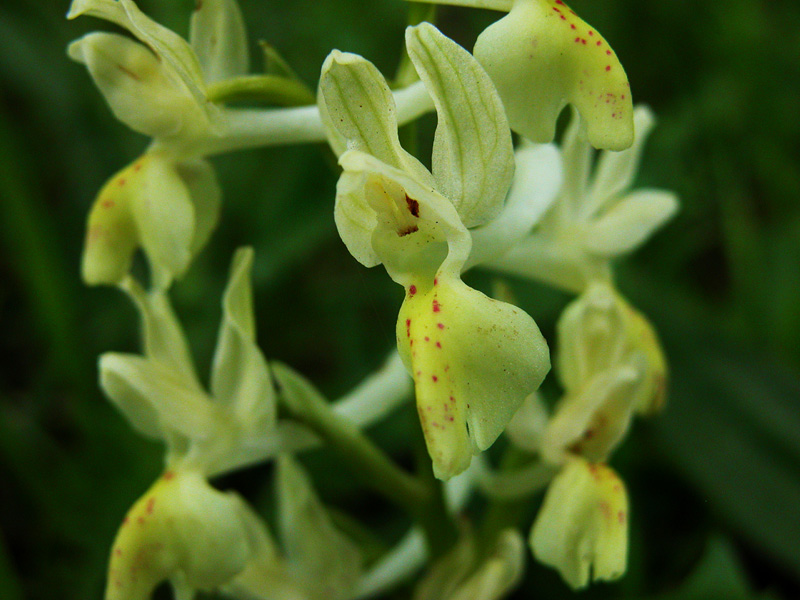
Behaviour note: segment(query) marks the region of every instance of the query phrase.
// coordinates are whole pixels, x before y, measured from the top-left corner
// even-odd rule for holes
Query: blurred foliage
[[[652,105],[660,121],[648,147],[638,184],[676,189],[683,201],[680,216],[635,256],[620,265],[620,288],[657,324],[672,362],[672,398],[663,416],[638,427],[614,462],[630,485],[633,509],[630,572],[619,584],[593,587],[584,598],[650,598],[657,600],[800,598],[800,174],[800,43],[800,4],[793,0],[737,0],[703,3],[686,0],[574,0],[574,8],[611,41],[627,69],[636,99]],[[107,552],[119,519],[160,468],[160,448],[136,436],[97,391],[95,361],[100,352],[138,347],[134,310],[116,290],[82,288],[78,275],[84,218],[103,181],[143,150],[146,141],[114,121],[83,68],[67,60],[64,49],[70,40],[100,25],[91,19],[66,22],[66,1],[20,0],[0,4],[0,321],[0,599],[101,598]],[[402,295],[380,269],[366,270],[351,259],[336,235],[331,209],[336,175],[322,146],[255,150],[216,159],[226,198],[221,229],[173,295],[202,367],[209,362],[220,311],[218,301],[233,250],[244,243],[255,246],[259,340],[267,356],[291,364],[335,397],[376,367],[393,343],[393,321]],[[311,87],[327,52],[333,47],[364,54],[390,75],[398,62],[407,4],[395,0],[327,0],[242,0],[256,58],[258,38],[273,43]],[[404,526],[361,495],[325,455],[308,456],[326,501],[391,536]],[[512,280],[515,293],[548,335],[567,298],[536,285]],[[467,47],[496,13],[445,8],[440,11],[441,28]],[[532,564],[518,598],[562,598],[570,594],[554,572]],[[183,34],[192,0],[142,0],[143,9]],[[269,466],[226,479],[268,510]],[[377,428],[387,449],[403,447],[402,416]]]

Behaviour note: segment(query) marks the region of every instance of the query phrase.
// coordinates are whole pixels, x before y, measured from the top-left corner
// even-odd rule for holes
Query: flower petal
[[[676,195],[669,191],[644,189],[633,192],[616,203],[588,227],[584,244],[587,250],[602,257],[611,257],[631,251],[645,242],[657,229],[674,216],[678,209],[679,205]]]
[[[203,90],[202,75],[197,59],[188,43],[175,33],[152,20],[140,11],[133,0],[74,0],[67,16],[70,20],[82,15],[95,16],[112,22],[128,30],[168,64],[170,73],[175,79],[175,83],[183,84],[199,106],[205,107],[205,94]]]
[[[399,142],[395,100],[384,78],[373,64],[360,56],[335,50],[328,55],[323,65],[319,85],[320,111],[332,145],[338,155],[349,149],[364,152],[395,168],[407,171],[417,180],[433,187],[433,177],[421,163],[402,148]]]
[[[485,225],[471,230],[473,247],[463,271],[500,257],[514,247],[534,228],[556,199],[562,184],[562,171],[559,153],[555,146],[525,143],[514,153],[517,165],[513,182],[506,201],[501,213],[496,218]]]
[[[366,153],[353,150],[342,155],[339,162],[345,171],[337,188],[337,197],[334,215],[340,235],[355,258],[367,266],[382,262],[393,279],[402,285],[407,285],[412,277],[426,275],[431,279],[442,266],[452,272],[459,272],[469,253],[471,240],[454,207],[448,200],[407,172],[391,166]]]
[[[639,105],[634,109],[634,138],[633,145],[629,148],[620,152],[602,152],[600,156],[590,188],[587,195],[589,201],[581,213],[587,217],[601,211],[609,201],[617,198],[632,186],[641,158],[645,143],[655,124],[655,118],[652,112],[647,106]]]
[[[280,519],[279,526],[289,568],[297,580],[301,582],[309,597],[342,600],[349,597],[361,573],[362,558],[357,546],[335,527],[328,513],[316,495],[307,476],[298,463],[285,454],[278,460],[277,489]]]
[[[448,600],[499,600],[515,587],[522,577],[525,565],[525,546],[521,535],[512,527],[499,533],[496,544],[489,555],[470,578],[461,585],[458,589]]]
[[[138,178],[134,180],[138,185],[136,189],[131,191],[131,211],[143,249],[148,257],[157,287],[166,287],[171,279],[182,275],[188,267],[192,255],[191,251],[195,228],[194,206],[188,190],[172,162],[152,154],[142,165]]]
[[[572,459],[550,485],[530,536],[530,544],[537,559],[545,564],[556,568],[567,583],[574,589],[582,588],[589,584],[590,574],[594,580],[615,580],[625,572],[627,560],[628,499],[624,484],[613,470],[602,464],[590,464],[581,459]]]
[[[398,350],[414,378],[419,415],[435,474],[439,479],[448,479],[464,470],[469,464],[472,453],[482,451],[489,447],[504,429],[527,395],[537,389],[550,367],[547,345],[534,321],[520,309],[491,299],[467,286],[456,277],[440,275],[433,285],[426,288],[423,281],[409,289],[399,315],[397,326]]]
[[[438,119],[433,148],[433,172],[438,188],[456,207],[466,227],[478,226],[495,217],[501,210],[514,173],[514,157],[510,132],[503,105],[489,77],[472,55],[427,22],[406,30],[406,42],[409,55],[420,77],[433,97]]]
[[[157,289],[149,292],[144,290],[135,279],[129,277],[122,282],[121,287],[135,303],[142,319],[143,345],[145,357],[163,365],[188,389],[193,389],[200,393],[204,393],[196,374],[187,341],[180,324],[175,315],[165,291]]]
[[[210,162],[204,159],[193,159],[180,161],[176,167],[179,175],[188,189],[194,207],[195,227],[191,245],[191,256],[196,256],[209,240],[218,223],[221,204],[221,198],[222,192],[213,167]]]
[[[633,109],[628,81],[621,64],[603,37],[583,21],[560,0],[516,0],[509,14],[488,28],[479,36],[474,49],[475,56],[492,78],[503,100],[512,128],[536,142],[548,142],[553,139],[557,117],[566,104],[573,104],[583,118],[590,143],[595,147],[621,150],[630,146],[633,140]]]
[[[89,214],[82,266],[82,276],[89,285],[119,283],[128,272],[134,251],[140,246],[144,249],[151,267],[151,274],[155,287],[164,289],[173,278],[183,274],[190,260],[192,240],[194,233],[194,209],[187,189],[171,161],[158,154],[148,153],[112,177],[99,194]]]
[[[204,75],[205,83],[210,84],[247,73],[249,69],[249,60],[246,30],[244,20],[236,0],[204,0],[197,2],[191,18],[189,40]]]
[[[164,72],[163,65],[147,47],[122,35],[107,33],[91,33],[69,44],[68,55],[75,61],[85,64],[95,83],[105,98],[115,117],[136,131],[152,137],[165,137],[176,134],[183,126],[184,118],[181,108],[186,104],[187,97]],[[148,102],[141,102],[144,97]]]
[[[128,418],[135,429],[145,435],[167,439],[175,433],[188,439],[206,439],[216,430],[217,415],[207,397],[194,390],[187,389],[177,377],[165,366],[139,356],[116,353],[106,353],[100,357],[100,385],[113,404]]]
[[[170,471],[158,480],[130,509],[116,537],[111,555],[106,600],[147,600],[156,586],[166,579],[180,575],[189,589],[209,591],[228,581],[243,570],[251,553],[240,507],[242,501],[235,495],[222,493],[212,488],[197,472]]]
[[[277,419],[275,394],[266,361],[255,341],[255,322],[250,275],[254,252],[249,248],[240,248],[234,256],[230,278],[223,300],[223,318],[212,366],[211,384],[212,394],[216,402],[228,409],[241,427],[256,431],[262,436],[270,433]]]

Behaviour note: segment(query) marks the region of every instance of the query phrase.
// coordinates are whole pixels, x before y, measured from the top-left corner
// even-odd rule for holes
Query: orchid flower
[[[144,15],[132,0],[75,0],[67,17],[94,16],[113,22],[133,34],[139,41],[114,33],[93,32],[73,42],[67,50],[72,59],[85,64],[116,117],[134,130],[154,138],[152,145],[142,157],[113,177],[98,196],[90,215],[83,260],[83,279],[90,284],[118,284],[128,273],[133,252],[141,246],[148,258],[155,287],[165,288],[185,271],[193,255],[201,249],[216,225],[221,195],[212,166],[194,148],[198,141],[221,129],[224,120],[219,108],[207,99],[207,86],[215,81],[240,75],[248,71],[247,42],[242,18],[235,0],[211,0],[198,4],[191,23],[190,43]]]
[[[571,122],[562,144],[563,182],[560,193],[534,231],[501,257],[487,261],[488,266],[506,272],[535,278],[568,290],[580,292],[593,280],[610,280],[610,263],[614,258],[630,252],[642,244],[678,210],[678,200],[673,192],[657,189],[645,189],[630,191],[645,142],[654,122],[651,112],[645,107],[637,107],[635,114],[636,140],[631,148],[621,152],[603,152],[592,172],[592,148],[583,140],[577,117]]]
[[[475,43],[474,55],[491,77],[503,101],[512,128],[530,140],[541,143],[550,142],[554,138],[557,118],[566,105],[570,104],[580,113],[586,136],[593,147],[620,151],[630,146],[633,140],[633,110],[629,83],[621,63],[608,43],[597,30],[586,23],[561,0],[423,0],[439,4],[459,5],[503,11],[509,13],[482,32]]]
[[[594,462],[604,462],[624,436],[635,413],[650,414],[663,406],[665,393],[666,363],[655,333],[647,321],[607,284],[595,283],[565,309],[558,323],[558,370],[565,392],[543,434],[540,448],[543,458],[554,464],[562,464],[567,454],[578,454]]]
[[[261,111],[229,108],[213,100],[217,84],[242,78],[248,71],[247,38],[243,19],[235,0],[207,0],[195,4],[188,41],[146,16],[132,0],[74,0],[67,17],[94,16],[116,24],[131,33],[136,39],[114,33],[92,32],[73,42],[68,49],[69,57],[85,65],[115,116],[132,129],[153,139],[144,155],[112,178],[94,203],[87,232],[83,262],[83,278],[89,284],[117,284],[127,275],[134,250],[142,248],[149,261],[153,286],[165,290],[174,279],[182,275],[215,228],[219,210],[220,192],[212,166],[204,157],[213,153],[261,145],[324,140],[324,132],[316,106]],[[420,85],[397,91],[398,99],[403,101],[403,120],[410,120],[431,109],[429,98]]]
[[[592,464],[578,457],[571,459],[551,483],[530,535],[530,545],[538,560],[557,569],[567,583],[574,589],[586,587],[590,580],[615,580],[625,573],[627,558],[628,499],[624,484],[612,469],[603,464]]]
[[[163,291],[145,292],[129,277],[123,285],[143,315],[145,356],[114,353],[104,354],[100,361],[101,388],[140,433],[167,442],[166,472],[130,511],[117,536],[112,552],[106,600],[138,600],[147,598],[158,583],[169,578],[177,588],[210,589],[221,585],[243,570],[251,554],[248,541],[250,528],[242,515],[242,502],[235,495],[218,492],[207,483],[208,478],[276,455],[281,441],[277,431],[275,395],[266,362],[255,344],[249,273],[252,261],[251,250],[240,250],[236,255],[223,303],[223,319],[211,377],[211,394],[206,393],[196,375],[183,334]],[[225,547],[224,558],[217,549]]]
[[[373,65],[359,56],[334,51],[324,63],[319,90],[320,109],[343,171],[337,186],[335,218],[339,233],[351,254],[367,267],[383,264],[391,278],[407,290],[397,323],[398,350],[415,381],[418,411],[436,476],[444,480],[465,470],[473,454],[491,446],[529,392],[537,388],[550,366],[546,343],[533,320],[521,310],[489,298],[465,285],[459,276],[471,250],[470,228],[485,224],[500,212],[514,171],[510,133],[500,99],[485,72],[468,52],[441,34],[434,26],[424,23],[405,32],[409,55],[434,102],[439,120],[433,147],[433,174],[399,145],[394,103],[386,82]]]
[[[519,533],[514,528],[500,531],[492,551],[482,556],[475,535],[467,531],[450,552],[438,560],[417,586],[413,598],[417,600],[498,600],[503,597],[519,583],[524,571],[524,543]]]

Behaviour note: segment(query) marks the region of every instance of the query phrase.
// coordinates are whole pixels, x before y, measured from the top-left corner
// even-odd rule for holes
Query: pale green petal
[[[276,422],[276,407],[274,391],[266,361],[257,345],[250,274],[254,252],[249,248],[241,248],[234,255],[230,278],[223,300],[223,317],[212,367],[211,388],[215,401],[229,410],[242,427],[255,430],[266,436]]]
[[[468,577],[474,566],[478,556],[478,551],[474,534],[468,530],[461,535],[453,547],[444,555],[436,560],[425,575],[416,586],[414,591],[413,600],[449,600],[458,589],[460,584]]]
[[[207,84],[246,74],[249,69],[249,60],[245,22],[236,0],[204,0],[197,2],[191,18],[189,40],[202,70]]]
[[[591,187],[588,193],[588,202],[582,213],[586,217],[590,216],[599,211],[610,201],[618,197],[632,186],[641,158],[645,143],[655,124],[655,118],[651,110],[647,106],[639,105],[634,109],[634,126],[635,138],[631,147],[621,152],[602,152],[598,161]]]
[[[439,479],[448,479],[464,470],[469,464],[472,453],[487,449],[500,434],[528,395],[537,389],[550,367],[547,345],[534,321],[520,309],[491,299],[467,286],[456,277],[441,277],[427,290],[422,283],[408,293],[401,309],[397,325],[398,348],[415,381],[418,411],[435,474]]]
[[[144,354],[148,358],[166,367],[188,389],[194,389],[202,393],[202,387],[197,377],[186,338],[165,291],[161,290],[145,291],[134,278],[130,277],[124,280],[121,286],[134,302],[142,318],[142,334]]]
[[[240,510],[241,500],[235,495],[222,493],[214,489],[196,472],[168,471],[134,504],[123,521],[112,548],[105,600],[148,600],[157,585],[163,581],[176,577],[182,588],[210,591],[227,582],[243,570],[251,553],[247,533]]]
[[[285,454],[278,461],[277,488],[280,519],[279,523],[282,541],[289,568],[311,598],[317,599],[342,600],[348,598],[360,575],[362,567],[361,555],[356,545],[342,534],[334,525],[328,513],[316,495],[307,476],[298,463]]]
[[[152,137],[173,135],[181,129],[184,119],[181,108],[186,102],[186,97],[165,74],[162,63],[147,47],[122,35],[107,33],[91,33],[69,44],[68,53],[73,60],[85,64],[95,83],[105,98],[115,117],[134,130]]]
[[[561,152],[564,176],[564,182],[558,203],[564,203],[563,207],[554,207],[555,212],[560,209],[567,222],[573,222],[582,211],[584,206],[587,202],[587,193],[594,152],[587,141],[579,113],[573,109],[570,122],[564,134],[561,145]]]
[[[221,196],[222,192],[213,167],[210,162],[204,159],[195,159],[179,161],[176,168],[179,175],[188,189],[194,209],[195,219],[195,225],[191,248],[192,257],[197,255],[207,243],[218,223],[221,205]]]
[[[551,483],[531,533],[530,544],[536,558],[543,563],[557,569],[565,581],[574,589],[582,588],[588,585],[591,576],[594,580],[615,580],[624,574],[627,561],[628,500],[625,486],[614,471],[602,464],[592,465],[581,459],[572,459]]]
[[[71,19],[83,15],[93,16],[108,20],[128,30],[151,49],[157,56],[165,61],[176,83],[183,84],[199,106],[205,106],[205,97],[200,68],[195,55],[188,43],[175,33],[152,20],[140,11],[133,0],[74,0],[67,16]]]
[[[438,188],[456,207],[466,228],[483,224],[497,215],[501,209],[514,173],[514,157],[510,131],[502,103],[488,75],[469,52],[445,36],[428,22],[406,30],[406,42],[409,55],[420,77],[433,97],[438,117],[438,122],[433,145],[433,172]]]
[[[437,192],[404,171],[393,167],[368,154],[357,151],[347,151],[340,159],[340,163],[349,179],[342,179],[344,185],[336,190],[341,192],[346,184],[352,191],[349,195],[337,195],[336,222],[342,239],[357,259],[365,265],[374,264],[374,258],[380,259],[393,279],[402,285],[407,285],[412,277],[426,274],[431,278],[445,262],[448,272],[459,272],[469,253],[471,240],[453,205]],[[376,225],[370,233],[364,226],[374,217]],[[366,238],[367,233],[371,235],[368,243]]]
[[[534,453],[539,451],[541,439],[549,420],[549,412],[544,402],[538,392],[532,392],[525,400],[509,423],[505,431],[506,434],[514,445],[529,452]]]
[[[633,140],[633,109],[628,81],[621,64],[607,43],[598,32],[584,22],[560,0],[516,0],[509,14],[488,28],[479,36],[474,49],[475,56],[492,78],[503,100],[512,128],[535,142],[548,142],[553,139],[557,116],[567,104],[575,105],[585,124],[589,141],[594,147],[621,150],[630,146]]]
[[[334,50],[328,56],[322,68],[318,94],[321,101],[321,113],[327,130],[334,133],[331,140],[334,148],[340,155],[346,149],[364,152],[395,168],[407,171],[419,181],[432,186],[434,179],[421,163],[402,148],[399,142],[395,100],[385,80],[375,66],[361,56]],[[341,148],[342,140],[346,145]]]
[[[459,587],[456,593],[449,597],[448,600],[498,600],[503,597],[516,586],[522,577],[525,565],[525,544],[520,534],[514,529],[506,529],[500,533],[494,548],[492,552],[471,577]]]
[[[557,324],[558,346],[557,362],[559,375],[566,392],[576,393],[595,375],[619,364],[629,350],[627,325],[628,313],[624,302],[611,286],[603,283],[595,283],[576,299],[568,305],[561,315]]]
[[[334,210],[334,218],[340,237],[353,257],[363,265],[369,268],[380,264],[381,260],[373,248],[372,243],[372,235],[378,226],[377,213],[368,203],[364,191],[366,180],[366,174],[362,171],[344,171],[337,182],[336,195]]]
[[[131,202],[131,211],[137,227],[142,246],[154,270],[163,269],[170,278],[180,277],[187,269],[192,256],[191,252],[195,226],[194,207],[186,186],[172,163],[154,156],[141,171],[138,189]]]
[[[194,390],[187,389],[169,368],[139,356],[116,353],[106,353],[101,356],[99,366],[101,387],[113,404],[128,418],[135,429],[148,436],[165,438],[174,431],[186,438],[202,440],[213,434],[217,426],[216,422],[217,416],[208,398]]]
[[[584,244],[588,251],[604,257],[611,257],[632,251],[646,241],[654,232],[675,215],[679,206],[676,195],[668,191],[644,189],[633,192],[618,201],[588,227]]]
[[[577,454],[593,461],[604,461],[622,440],[628,430],[636,401],[639,397],[638,391],[643,381],[643,371],[636,366],[622,365],[600,373],[584,384],[578,392],[566,396],[557,407],[541,438],[540,449],[543,459],[552,464],[561,464],[568,454]]]
[[[482,227],[471,230],[473,246],[464,270],[501,257],[520,242],[534,228],[556,199],[563,180],[560,156],[556,147],[552,145],[540,145],[525,143],[514,153],[517,165],[513,182],[506,203],[498,217]]]
[[[560,244],[543,235],[534,234],[523,240],[507,252],[489,261],[488,265],[495,270],[513,275],[530,278],[573,293],[580,293],[585,289],[587,282],[586,272],[584,267],[585,257],[573,246]]]
[[[243,571],[220,589],[223,594],[241,600],[309,600],[300,590],[296,582],[291,578],[284,560],[280,554],[276,544],[263,519],[244,501],[240,501],[240,511],[251,550],[251,557]]]

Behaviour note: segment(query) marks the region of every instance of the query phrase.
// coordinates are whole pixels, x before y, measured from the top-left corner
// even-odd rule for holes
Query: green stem
[[[241,101],[257,101],[279,106],[294,106],[313,105],[317,102],[314,94],[303,82],[275,75],[250,75],[222,81],[209,86],[208,97],[210,101],[221,103]]]
[[[339,417],[321,395],[306,393],[303,402],[284,402],[282,406],[288,411],[290,417],[301,422],[328,443],[351,467],[364,483],[393,503],[413,514],[417,513],[417,507],[430,502],[430,491],[421,481],[397,467],[392,461],[350,422]],[[280,373],[277,366],[273,365],[276,374]]]

